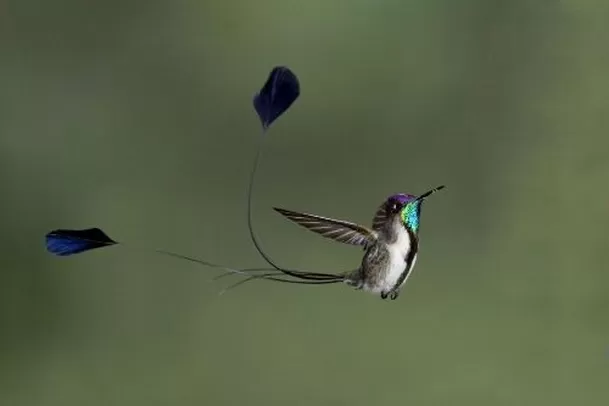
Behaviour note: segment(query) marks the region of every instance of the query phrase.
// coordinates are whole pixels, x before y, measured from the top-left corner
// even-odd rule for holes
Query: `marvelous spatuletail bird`
[[[380,294],[382,298],[395,299],[413,268],[418,250],[418,233],[421,205],[425,198],[444,186],[436,188],[418,197],[406,194],[393,195],[377,210],[371,230],[353,223],[281,209],[276,210],[299,224],[334,240],[362,246],[366,252],[361,266],[354,271],[327,273],[290,269],[277,265],[261,247],[252,227],[252,199],[255,176],[268,128],[294,103],[300,94],[300,86],[296,75],[287,67],[278,66],[273,68],[261,90],[254,97],[253,104],[262,125],[262,136],[255,157],[247,193],[248,227],[251,239],[257,251],[272,268],[255,268],[239,269],[217,264],[197,258],[164,250],[146,250],[227,271],[223,276],[235,274],[248,276],[228,289],[255,279],[262,279],[280,282],[311,285],[340,283],[344,282],[357,288]],[[56,229],[46,234],[46,246],[48,251],[59,256],[68,256],[114,245],[126,245],[111,238],[99,228],[77,229]]]

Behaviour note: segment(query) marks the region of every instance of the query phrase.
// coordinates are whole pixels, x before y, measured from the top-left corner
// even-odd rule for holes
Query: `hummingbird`
[[[247,224],[251,239],[257,251],[270,267],[241,269],[213,263],[206,260],[165,250],[146,250],[213,268],[222,269],[227,272],[219,276],[239,275],[248,277],[225,289],[226,290],[254,279],[262,279],[279,282],[313,285],[345,283],[358,289],[380,294],[381,298],[395,300],[414,267],[419,247],[418,233],[422,203],[428,196],[445,187],[440,186],[419,196],[401,193],[389,197],[376,211],[371,228],[346,221],[278,208],[273,209],[300,225],[333,240],[362,247],[365,252],[361,265],[355,270],[327,273],[287,268],[279,265],[263,250],[254,230],[252,219],[252,197],[258,165],[268,129],[293,103],[300,95],[300,86],[297,76],[287,67],[277,66],[271,72],[263,87],[254,97],[253,103],[262,125],[262,133],[251,172],[247,193]],[[64,257],[116,245],[126,245],[111,238],[102,230],[96,227],[84,229],[55,229],[46,234],[46,249],[53,254]]]
[[[341,281],[357,289],[380,295],[382,299],[396,300],[403,286],[411,275],[416,262],[420,245],[419,234],[421,208],[425,199],[446,186],[442,185],[428,191],[419,196],[402,193],[389,196],[376,211],[370,228],[352,222],[274,207],[274,210],[301,226],[332,240],[362,247],[365,252],[361,264],[357,269],[339,274],[326,274],[328,281]],[[298,277],[298,273],[292,276]]]

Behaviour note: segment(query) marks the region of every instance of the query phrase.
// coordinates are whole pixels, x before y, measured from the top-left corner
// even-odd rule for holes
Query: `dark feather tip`
[[[67,256],[84,252],[94,249],[114,245],[118,243],[109,237],[99,228],[88,228],[90,229],[76,230],[59,229],[49,232],[46,236],[46,247],[49,252],[59,256]]]
[[[277,66],[272,70],[266,82],[258,94],[256,94],[253,101],[254,107],[260,119],[264,129],[268,128],[275,120],[285,112],[300,95],[300,87],[299,82],[296,76],[289,68]]]

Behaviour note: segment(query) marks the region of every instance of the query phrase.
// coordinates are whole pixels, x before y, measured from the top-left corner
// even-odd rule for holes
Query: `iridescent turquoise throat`
[[[420,219],[419,213],[420,201],[416,201],[407,204],[402,210],[401,214],[404,224],[414,232],[418,232],[419,225]]]

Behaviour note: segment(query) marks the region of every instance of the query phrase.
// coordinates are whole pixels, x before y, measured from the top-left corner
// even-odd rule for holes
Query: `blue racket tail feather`
[[[282,66],[278,66],[273,68],[261,90],[254,97],[253,103],[262,125],[265,130],[290,107],[300,94],[300,85],[297,77],[289,68]]]
[[[115,245],[118,243],[113,240],[99,228],[88,228],[79,230],[57,229],[46,234],[46,247],[49,252],[58,256],[68,256],[89,251],[95,249]]]

